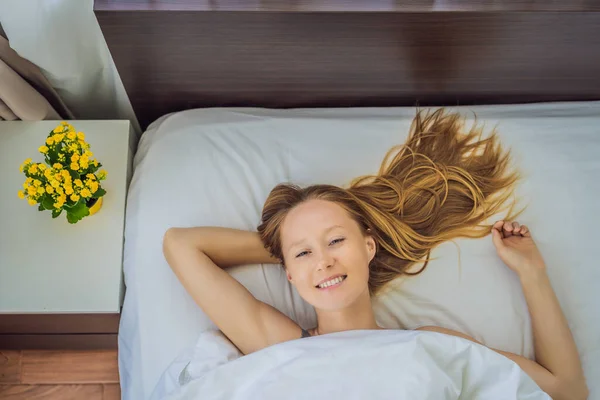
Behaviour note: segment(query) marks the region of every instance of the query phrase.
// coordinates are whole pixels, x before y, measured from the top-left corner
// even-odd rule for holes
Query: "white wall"
[[[98,23],[93,12],[93,0],[0,0],[0,21],[12,47],[22,56],[40,67],[77,119],[130,119],[139,135],[139,125],[116,69]]]

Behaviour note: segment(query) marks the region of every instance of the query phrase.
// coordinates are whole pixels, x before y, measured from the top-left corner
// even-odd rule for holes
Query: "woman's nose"
[[[320,257],[318,261],[317,268],[319,270],[323,270],[328,268],[332,266],[334,262],[334,258],[329,253],[325,251],[320,253]]]

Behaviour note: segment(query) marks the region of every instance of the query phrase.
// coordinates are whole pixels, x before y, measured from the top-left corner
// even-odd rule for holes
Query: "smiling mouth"
[[[320,289],[325,289],[337,287],[347,278],[347,275],[343,275],[322,283],[323,284],[316,285],[315,288]]]

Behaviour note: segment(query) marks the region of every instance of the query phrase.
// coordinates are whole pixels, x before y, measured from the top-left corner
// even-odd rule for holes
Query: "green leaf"
[[[89,209],[86,205],[85,202],[86,201],[81,198],[76,205],[69,210],[69,213],[72,214],[80,219],[84,217],[89,215]]]
[[[77,172],[70,169],[68,169],[68,171],[70,174],[72,178],[72,180],[79,179],[80,179],[80,174]]]
[[[93,194],[92,198],[98,199],[106,194],[106,191],[104,189],[100,188]]]
[[[43,197],[41,204],[46,210],[53,210],[54,208],[53,204],[53,200],[51,196],[47,194],[46,193]]]
[[[62,209],[58,210],[52,210],[52,218],[56,218],[62,213]]]
[[[38,208],[38,211],[44,211],[45,209],[41,203]]]
[[[69,223],[73,224],[78,222],[78,221],[82,219],[73,214],[69,212],[67,212],[67,219]]]
[[[47,151],[47,156],[50,165],[54,165],[53,164],[58,162],[58,153],[57,149],[49,149],[48,153]]]

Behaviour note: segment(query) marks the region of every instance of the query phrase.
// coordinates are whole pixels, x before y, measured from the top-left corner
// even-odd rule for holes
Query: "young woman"
[[[519,175],[509,169],[509,153],[503,151],[495,134],[483,139],[481,129],[475,126],[464,134],[461,116],[440,111],[415,117],[406,145],[387,154],[378,175],[357,178],[347,189],[324,184],[302,188],[288,184],[276,185],[265,203],[257,233],[217,227],[171,228],[165,233],[164,255],[185,288],[221,331],[246,355],[274,344],[304,337],[358,329],[382,329],[377,325],[370,298],[389,282],[402,275],[416,275],[426,267],[432,249],[442,242],[460,237],[480,238],[490,233],[499,258],[519,276],[532,319],[536,361],[499,350],[495,350],[514,361],[546,392],[555,399],[585,399],[588,393],[576,346],[547,275],[544,261],[527,226],[512,221],[516,215],[511,204],[504,219],[488,226],[484,221],[505,209]],[[223,269],[231,266],[258,263],[282,264],[290,281],[305,301],[315,307],[318,326],[306,331],[276,309],[257,300]],[[437,327],[422,327],[426,330],[473,339],[461,333]],[[412,271],[419,262],[423,264],[419,270]]]

